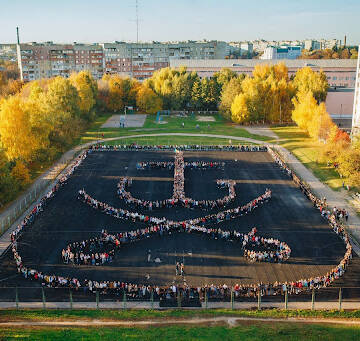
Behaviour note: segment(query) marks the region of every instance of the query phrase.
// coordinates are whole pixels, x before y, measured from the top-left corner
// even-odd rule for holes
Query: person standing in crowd
[[[182,262],[180,265],[180,270],[181,276],[184,276],[185,274],[184,264]]]
[[[180,266],[179,262],[176,262],[176,275],[177,277],[180,273]]]

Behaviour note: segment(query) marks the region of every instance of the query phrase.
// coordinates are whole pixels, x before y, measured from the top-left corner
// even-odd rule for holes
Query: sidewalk
[[[163,310],[177,308],[175,307],[160,307],[157,301],[152,304],[148,301],[131,302],[113,301],[111,302],[108,301],[104,302],[99,302],[99,309],[159,309]],[[73,302],[71,307],[70,302],[45,302],[45,309],[97,309],[96,302]],[[202,307],[184,307],[184,309],[191,309],[195,310],[208,309],[231,309],[232,307],[231,302],[208,302],[206,309],[206,304],[202,301]],[[340,306],[338,301],[320,302],[314,302],[314,310],[339,310]],[[312,310],[312,301],[295,302],[291,302],[291,297],[289,297],[288,310]],[[239,310],[254,310],[258,309],[258,302],[234,302],[233,308]],[[18,308],[23,309],[44,309],[44,304],[40,301],[38,302],[19,302]],[[264,309],[285,309],[285,302],[261,302],[260,307]],[[356,310],[360,310],[360,302],[348,301],[343,301],[341,304],[341,309]],[[0,302],[0,309],[16,309],[16,302]]]

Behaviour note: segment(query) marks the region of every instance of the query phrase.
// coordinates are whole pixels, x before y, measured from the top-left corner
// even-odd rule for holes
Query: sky
[[[360,31],[358,23],[360,19],[360,0],[195,0],[139,0],[139,41],[212,40],[235,41],[253,40],[261,38],[267,40],[284,40],[334,38],[343,40],[345,34],[349,44],[360,44]],[[16,25],[20,28],[20,42],[41,41],[52,41],[58,43],[82,42],[86,43],[101,42],[111,42],[117,40],[136,41],[136,0],[0,0],[0,43],[16,43]]]

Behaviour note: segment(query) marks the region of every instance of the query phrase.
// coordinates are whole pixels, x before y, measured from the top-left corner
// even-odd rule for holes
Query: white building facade
[[[270,60],[274,59],[278,60],[285,59],[295,59],[299,56],[301,55],[301,47],[299,46],[285,46],[277,47],[272,46],[268,47],[264,50],[264,54],[259,58],[265,60]]]

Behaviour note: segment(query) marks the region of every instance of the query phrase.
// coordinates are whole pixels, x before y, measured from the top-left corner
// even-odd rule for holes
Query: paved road
[[[277,146],[275,147],[283,156],[285,160],[293,170],[297,173],[299,177],[306,181],[316,194],[321,197],[326,197],[328,202],[332,206],[341,207],[346,209],[350,212],[349,225],[349,233],[360,242],[360,219],[356,214],[355,210],[348,202],[344,201],[344,197],[339,193],[335,192],[321,182],[292,154],[283,147]],[[24,196],[33,191],[40,182],[52,180],[53,181],[63,173],[71,160],[82,150],[94,143],[94,141],[76,147],[70,151],[66,152],[58,162],[32,185],[27,192],[0,214],[0,220],[8,215],[17,206],[19,201],[23,200]],[[266,142],[250,138],[226,135],[204,134],[176,133],[158,133],[156,134],[143,134],[126,136],[110,138],[99,140],[99,142],[104,142],[131,138],[153,136],[194,136],[220,138],[230,139],[236,141],[243,141],[260,144],[265,144]],[[5,251],[10,244],[10,238],[9,233],[14,230],[29,210],[16,221],[8,231],[1,236],[0,241],[0,256]],[[357,242],[353,246],[356,253],[360,256],[360,248]],[[41,193],[44,194],[48,191],[48,188]]]

